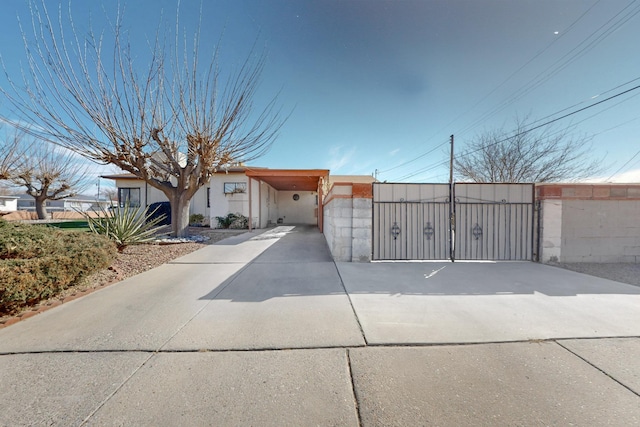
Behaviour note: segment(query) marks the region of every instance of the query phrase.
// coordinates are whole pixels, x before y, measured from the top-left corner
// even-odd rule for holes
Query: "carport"
[[[245,172],[247,177],[251,180],[266,183],[279,192],[317,192],[317,206],[315,207],[316,224],[322,233],[323,218],[323,200],[324,196],[323,189],[324,183],[328,180],[329,170],[321,169],[255,169],[247,168]],[[253,205],[252,200],[255,196],[252,192],[252,185],[248,185],[249,209],[249,218],[253,217],[252,207]],[[258,209],[262,210],[262,203],[258,203]],[[262,217],[261,212],[258,212],[258,217]],[[295,197],[297,193],[293,195],[296,201]],[[258,197],[260,201],[260,195]]]

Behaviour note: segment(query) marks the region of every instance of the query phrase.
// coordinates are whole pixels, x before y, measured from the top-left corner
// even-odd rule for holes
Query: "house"
[[[0,195],[0,213],[4,214],[17,211],[18,209],[18,196],[6,196]]]
[[[230,213],[238,213],[250,218],[250,228],[262,228],[278,224],[315,224],[322,230],[322,201],[328,185],[329,170],[321,169],[308,170],[275,169],[247,166],[240,164],[216,172],[208,184],[200,188],[193,197],[190,204],[190,214],[202,214],[213,228],[217,226],[216,217],[223,217]],[[153,203],[167,200],[164,194],[144,181],[131,174],[104,175],[103,178],[114,180],[118,191],[118,203],[122,206],[126,201],[135,206],[148,206]]]
[[[88,195],[78,195],[78,196],[57,200],[48,200],[44,202],[48,213],[61,212],[69,212],[78,211],[85,212],[98,209],[99,205],[106,209],[110,206],[110,201],[106,200],[96,200],[96,198]],[[35,211],[35,199],[31,196],[27,194],[18,194],[10,197],[15,197],[17,202],[17,210],[30,211]]]

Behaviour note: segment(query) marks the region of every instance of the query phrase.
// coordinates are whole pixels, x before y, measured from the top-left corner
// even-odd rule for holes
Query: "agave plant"
[[[122,252],[126,246],[148,242],[154,239],[157,231],[161,228],[158,224],[164,220],[165,215],[161,215],[155,218],[151,218],[155,211],[148,212],[146,208],[130,206],[127,201],[124,206],[120,208],[113,209],[109,212],[100,206],[98,212],[100,216],[94,217],[90,217],[87,213],[81,212],[88,222],[89,228],[94,232],[98,234],[104,235],[115,243],[119,251]]]

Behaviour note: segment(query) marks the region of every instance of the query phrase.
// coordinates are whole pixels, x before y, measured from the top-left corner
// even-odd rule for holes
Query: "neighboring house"
[[[86,195],[78,195],[78,196],[66,198],[61,200],[48,200],[44,202],[48,213],[59,212],[67,212],[78,211],[85,212],[99,209],[99,205],[106,209],[110,206],[110,201],[106,200],[97,200],[93,197]],[[11,196],[16,198],[17,202],[17,210],[31,211],[35,211],[35,200],[32,196],[25,194]]]
[[[208,218],[212,228],[217,226],[216,217],[223,217],[230,213],[239,213],[251,219],[250,228],[262,228],[277,224],[315,224],[322,229],[322,202],[330,171],[322,169],[306,170],[274,169],[237,165],[215,173],[208,184],[200,188],[191,200],[190,214],[201,214]],[[118,191],[118,203],[122,206],[127,199],[132,205],[147,206],[154,202],[167,201],[163,193],[131,174],[106,175],[102,178],[115,180]]]
[[[0,213],[7,213],[14,212],[18,210],[18,196],[4,196],[0,195]]]

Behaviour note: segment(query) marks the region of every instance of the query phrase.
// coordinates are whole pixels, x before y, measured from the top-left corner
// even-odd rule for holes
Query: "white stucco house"
[[[0,213],[7,213],[14,212],[18,210],[18,196],[6,196],[0,195]]]
[[[202,214],[214,229],[218,224],[216,217],[223,217],[230,213],[239,213],[251,219],[249,228],[262,228],[278,224],[315,224],[322,230],[322,208],[323,198],[329,183],[329,170],[321,169],[306,170],[280,169],[272,169],[241,165],[236,165],[215,173],[208,184],[200,188],[191,200],[190,214]],[[118,191],[118,203],[123,205],[127,199],[131,205],[148,206],[153,203],[167,201],[163,193],[131,174],[120,174],[103,176],[103,178],[114,180]]]
[[[85,212],[97,209],[99,205],[106,209],[110,206],[110,201],[102,199],[98,200],[94,197],[87,195],[79,195],[59,200],[49,200],[45,201],[46,208],[49,213],[58,212],[71,212],[78,211]],[[16,199],[16,210],[35,211],[35,199],[31,196],[27,194],[21,194],[12,196],[10,196]]]

